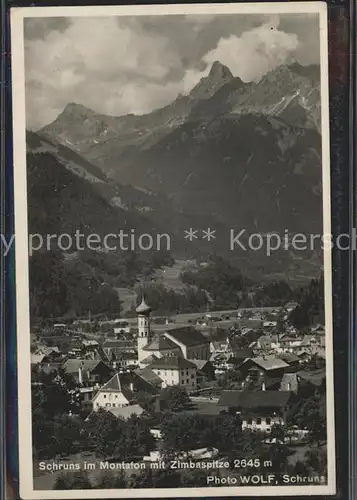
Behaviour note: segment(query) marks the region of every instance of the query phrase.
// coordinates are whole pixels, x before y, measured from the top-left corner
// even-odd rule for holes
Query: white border
[[[323,194],[324,234],[331,234],[330,169],[329,136],[328,63],[327,5],[323,2],[289,2],[284,3],[209,4],[173,5],[109,6],[65,7],[28,7],[11,9],[13,106],[14,163],[16,258],[17,343],[18,373],[19,455],[20,495],[23,500],[40,499],[117,498],[221,497],[226,496],[271,496],[332,495],[336,493],[333,363],[332,308],[332,271],[331,250],[324,251],[326,330],[327,409],[328,463],[328,485],[301,486],[244,486],[162,489],[145,489],[69,490],[65,491],[33,489],[32,437],[31,428],[31,380],[28,261],[26,159],[24,50],[24,18],[53,17],[86,17],[197,14],[285,14],[314,13],[319,14],[320,22],[321,92]]]

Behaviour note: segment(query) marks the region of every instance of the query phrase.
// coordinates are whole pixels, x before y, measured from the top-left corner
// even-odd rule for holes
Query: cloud
[[[40,19],[26,21],[28,37],[25,41],[26,98],[27,126],[35,130],[54,120],[68,102],[76,102],[101,113],[119,116],[128,113],[145,113],[169,103],[180,93],[187,93],[202,77],[207,75],[211,64],[217,59],[228,66],[234,75],[248,81],[259,79],[268,71],[290,59],[292,55],[302,51],[303,44],[296,33],[282,30],[280,17],[244,16],[170,16],[166,21],[160,15],[158,19],[151,17],[141,17],[69,18],[57,24],[46,19],[40,30]],[[295,25],[292,20],[288,27]]]
[[[300,45],[297,35],[293,33],[286,33],[277,29],[278,23],[276,19],[244,33],[239,37],[234,35],[220,40],[216,48],[212,50],[204,56],[204,61],[209,65],[217,60],[228,66],[234,75],[239,77],[246,82],[259,80],[264,74],[289,61]]]

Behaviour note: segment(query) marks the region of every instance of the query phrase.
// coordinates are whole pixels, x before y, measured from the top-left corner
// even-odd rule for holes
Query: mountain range
[[[174,256],[190,258],[211,253],[218,253],[251,273],[265,277],[281,273],[292,278],[310,277],[320,272],[321,256],[313,252],[298,253],[291,250],[276,252],[269,258],[258,252],[233,252],[229,246],[229,230],[263,233],[284,232],[320,233],[322,228],[321,136],[320,129],[320,84],[319,67],[295,64],[279,67],[267,74],[258,82],[245,83],[219,62],[214,62],[210,71],[187,95],[180,95],[169,105],[144,115],[105,116],[76,103],[69,103],[55,121],[36,132],[28,132],[28,152],[30,204],[30,228],[36,232],[54,224],[66,232],[79,227],[101,234],[127,228],[148,232],[169,232],[175,241],[171,250]],[[201,239],[190,243],[183,238],[184,230],[191,227],[199,229],[214,228],[218,237],[210,243]]]

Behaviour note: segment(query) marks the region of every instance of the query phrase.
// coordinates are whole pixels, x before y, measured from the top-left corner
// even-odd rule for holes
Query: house
[[[311,393],[318,394],[324,393],[326,388],[326,368],[324,367],[313,370],[305,371],[301,371],[297,372],[297,378],[299,386],[299,394],[302,395],[304,394],[311,395]]]
[[[274,391],[224,390],[217,404],[228,409],[228,411],[241,415],[242,423],[242,429],[250,429],[254,431],[259,431],[269,433],[274,425],[284,425],[289,401],[291,396],[291,392],[285,391]]]
[[[129,419],[133,416],[139,417],[143,415],[145,411],[140,405],[136,404],[131,405],[119,407],[112,407],[108,408],[108,411],[118,418],[125,420],[125,421]]]
[[[132,384],[128,386],[122,383],[121,379],[119,374],[117,373],[104,385],[100,388],[94,397],[92,402],[93,404],[93,408],[95,411],[101,408],[107,409],[112,408],[124,407],[130,405],[133,399],[133,394],[134,388]]]
[[[89,340],[86,339],[82,340],[83,349],[86,350],[91,350],[96,349],[99,345],[99,343],[95,340]]]
[[[313,335],[325,336],[325,327],[322,325],[319,324],[311,328],[311,331]]]
[[[232,350],[230,342],[228,336],[226,339],[219,341],[211,341],[210,344],[210,353],[214,355],[220,354],[222,355],[226,355],[230,357],[232,354]]]
[[[49,361],[44,354],[33,354],[32,352],[31,357],[31,365],[38,365],[44,362],[49,362]]]
[[[161,389],[163,384],[163,380],[151,369],[146,367],[147,368],[138,369],[134,371],[134,376],[136,379],[134,382],[134,386],[138,391],[142,391],[150,393],[155,394],[159,393]]]
[[[284,307],[285,311],[289,314],[294,310],[295,310],[298,305],[299,305],[298,303],[294,301],[289,301],[291,302],[286,303]]]
[[[123,353],[130,353],[137,354],[136,346],[134,341],[128,340],[121,340],[109,339],[104,342],[102,346],[103,350],[106,355],[111,361],[115,361],[121,357]]]
[[[131,329],[130,330],[130,325],[127,321],[119,320],[118,319],[114,321],[114,334],[119,335],[125,334],[129,334]]]
[[[279,338],[278,335],[263,335],[257,339],[256,346],[257,349],[267,350],[271,350],[278,349],[280,346]]]
[[[248,374],[253,378],[267,374],[270,376],[282,376],[283,374],[289,366],[286,362],[279,358],[274,355],[268,355],[259,357],[251,358],[247,360],[241,365],[240,370],[243,373]]]
[[[31,364],[48,363],[59,361],[60,361],[63,356],[58,347],[53,347],[41,346],[35,351],[33,355],[31,355]]]
[[[301,360],[298,355],[288,352],[283,352],[278,355],[278,357],[281,359],[286,363],[292,368],[297,368],[301,364]]]
[[[81,401],[82,409],[84,410],[91,411],[93,408],[93,399],[100,387],[99,384],[89,386],[81,387],[80,386],[79,390]]]
[[[233,349],[233,353],[230,359],[228,359],[227,364],[232,365],[236,368],[243,364],[247,359],[252,358],[254,357],[253,350],[251,347],[247,347],[249,348]]]
[[[192,391],[196,390],[197,386],[197,368],[195,364],[182,357],[174,356],[167,356],[158,359],[148,366],[154,373],[160,377],[163,382],[162,387],[177,385],[187,390]]]
[[[298,393],[299,387],[298,377],[296,373],[285,373],[282,378],[281,381],[279,390],[282,391],[287,391],[296,394]]]
[[[273,321],[269,320],[271,321],[264,321],[263,324],[263,328],[269,328],[267,329],[275,328],[277,325],[277,321]]]
[[[290,335],[284,335],[280,337],[280,348],[281,352],[288,352],[295,353],[298,355],[300,351],[302,339],[301,337],[294,337]]]
[[[99,360],[75,359],[69,359],[62,365],[66,372],[72,375],[78,384],[82,385],[86,385],[93,384],[97,383],[101,385],[107,381],[112,375],[112,371],[110,367],[106,364]]]
[[[192,360],[192,363],[196,365],[197,371],[197,385],[201,385],[205,383],[210,381],[215,380],[215,369],[210,360]]]

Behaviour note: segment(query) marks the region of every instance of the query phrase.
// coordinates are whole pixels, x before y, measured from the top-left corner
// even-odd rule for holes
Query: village
[[[204,475],[190,480],[203,485],[207,474],[207,463],[228,463],[230,475],[254,470],[278,474],[290,472],[325,476],[324,457],[326,444],[325,327],[319,323],[299,331],[288,320],[297,303],[291,301],[282,307],[243,309],[157,318],[143,296],[136,310],[136,318],[103,321],[93,326],[90,320],[75,321],[70,324],[54,324],[51,328],[39,329],[31,336],[32,404],[39,404],[45,414],[43,401],[48,400],[50,418],[61,419],[59,435],[66,433],[66,426],[71,426],[73,454],[69,461],[85,462],[105,459],[109,470],[128,469],[125,463],[132,462],[143,464],[152,470],[156,464],[174,459],[196,464],[192,468]],[[64,481],[62,475],[53,477],[57,461],[65,460],[59,443],[62,437],[50,438],[43,426],[44,415],[36,422],[36,410],[33,419],[33,432],[36,448],[34,459],[38,487],[44,489],[48,483],[43,474],[52,474],[51,481]],[[60,395],[50,394],[53,386],[62,387]],[[136,438],[131,442],[125,434],[129,428]],[[78,425],[78,436],[73,432],[71,421]],[[130,483],[125,483],[137,488],[134,472]],[[119,461],[124,463],[122,468],[114,467]],[[218,473],[225,475],[225,469],[218,468]],[[104,430],[110,421],[111,430]],[[60,474],[68,468],[62,465]],[[51,445],[46,446],[46,435]],[[56,410],[56,400],[61,409]]]

